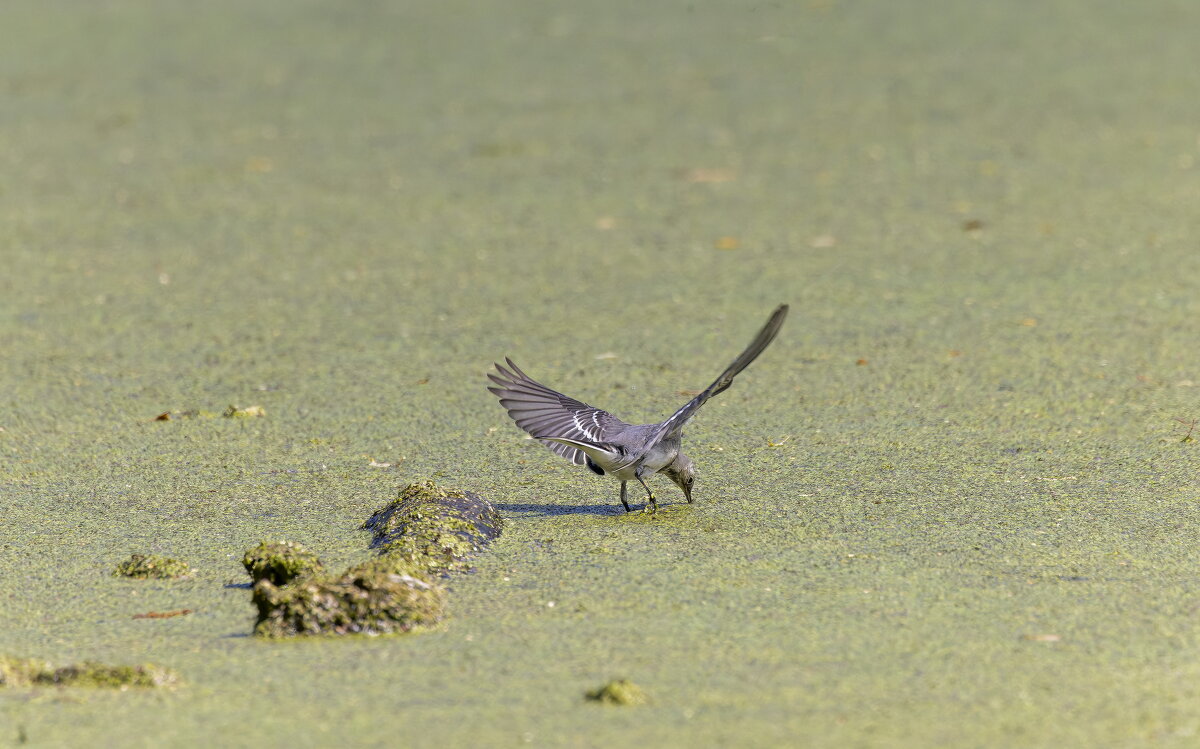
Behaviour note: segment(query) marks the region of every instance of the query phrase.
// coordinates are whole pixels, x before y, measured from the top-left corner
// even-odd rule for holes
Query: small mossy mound
[[[259,611],[254,634],[264,637],[282,637],[327,634],[359,634],[376,635],[407,632],[417,628],[431,626],[439,622],[444,612],[446,596],[441,586],[416,577],[362,566],[348,571],[340,577],[318,576],[300,578],[283,587],[277,587],[264,578],[253,587],[253,600]]]
[[[256,582],[264,579],[276,586],[282,586],[300,577],[315,575],[323,571],[323,566],[318,557],[299,544],[290,541],[270,542],[264,541],[246,552],[242,560],[243,565],[252,579]]]
[[[127,560],[119,564],[112,572],[114,576],[144,579],[176,579],[189,576],[192,571],[189,565],[181,561],[157,555],[144,555],[135,553]]]
[[[382,551],[379,563],[407,573],[424,570],[433,575],[468,569],[466,559],[499,535],[503,525],[503,519],[487,500],[473,492],[442,488],[430,481],[412,483],[402,491],[399,497],[373,514],[362,527],[374,534],[373,547]]]
[[[621,679],[610,682],[586,694],[587,699],[613,705],[629,706],[647,704],[648,698],[644,692],[639,686],[628,680]]]
[[[171,686],[179,682],[177,675],[168,669],[150,664],[131,666],[116,666],[87,661],[76,664],[55,668],[47,662],[36,659],[0,657],[0,687],[20,687],[50,685],[125,689],[130,688],[149,688]]]

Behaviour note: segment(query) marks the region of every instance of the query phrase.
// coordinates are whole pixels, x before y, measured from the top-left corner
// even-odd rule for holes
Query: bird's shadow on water
[[[624,508],[596,504],[578,505],[515,503],[495,503],[495,507],[505,513],[511,513],[518,516],[551,516],[584,514],[589,515],[607,516],[625,514]]]

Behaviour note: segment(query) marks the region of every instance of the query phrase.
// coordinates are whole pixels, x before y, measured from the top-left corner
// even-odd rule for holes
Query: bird
[[[607,412],[565,395],[531,378],[506,356],[504,365],[494,364],[496,372],[487,374],[493,385],[488,387],[518,426],[558,455],[599,475],[612,477],[620,482],[620,500],[626,512],[631,511],[627,496],[627,483],[636,480],[648,494],[647,512],[654,513],[657,509],[656,497],[644,479],[661,472],[681,489],[688,503],[693,501],[692,491],[696,474],[694,462],[681,451],[682,431],[700,407],[731,385],[734,378],[759,356],[776,337],[788,313],[788,304],[780,304],[745,350],[706,388],[661,423],[635,425],[627,423]]]

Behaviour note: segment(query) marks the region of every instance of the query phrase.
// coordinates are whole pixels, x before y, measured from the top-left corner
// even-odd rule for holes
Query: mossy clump
[[[144,555],[135,553],[127,560],[117,565],[112,572],[114,576],[144,579],[176,579],[191,576],[192,570],[187,563],[159,555]]]
[[[87,661],[57,668],[42,660],[5,657],[0,657],[0,687],[20,687],[50,685],[125,689],[130,688],[147,688],[171,686],[179,682],[177,675],[168,669],[150,664],[131,666],[116,666]]]
[[[399,497],[373,514],[363,526],[375,535],[371,547],[381,549],[380,563],[393,566],[397,570],[423,570],[435,575],[468,568],[466,558],[500,535],[504,520],[486,499],[472,492],[440,487],[430,481],[412,483],[402,491]]]
[[[466,558],[499,535],[503,519],[487,501],[475,493],[445,489],[427,481],[409,485],[397,499],[375,513],[363,526],[374,534],[373,548],[381,549],[382,554],[339,575],[323,574],[316,557],[294,543],[262,544],[246,553],[243,563],[254,579],[253,600],[258,610],[254,634],[272,638],[329,634],[360,634],[375,635],[407,632],[436,625],[445,613],[446,589],[432,580],[438,575],[466,568]]]
[[[589,691],[586,695],[587,699],[613,705],[630,706],[646,704],[648,699],[643,690],[633,682],[622,679],[610,682],[594,690]]]
[[[299,577],[314,575],[323,571],[323,566],[316,554],[309,551],[301,545],[290,541],[270,542],[264,541],[246,552],[242,560],[243,565],[254,582],[266,579],[276,586],[285,585]]]
[[[400,633],[437,624],[443,616],[446,598],[445,590],[441,586],[411,575],[399,574],[364,566],[350,569],[340,577],[318,576],[300,578],[283,587],[277,587],[264,578],[253,587],[253,600],[259,611],[254,633],[263,637],[283,637],[328,634],[361,634],[374,635]]]

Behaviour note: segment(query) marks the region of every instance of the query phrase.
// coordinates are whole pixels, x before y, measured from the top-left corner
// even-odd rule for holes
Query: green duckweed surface
[[[186,685],[168,692],[17,688],[0,693],[0,746],[859,746],[1194,746],[1200,729],[1200,443],[1183,439],[1200,410],[1198,5],[1167,0],[932,4],[910,0],[690,3],[322,3],[299,0],[9,1],[0,20],[0,352],[0,658],[161,664]],[[487,496],[505,518],[505,532],[448,585],[446,623],[418,635],[277,642],[258,639],[241,555],[264,538],[296,540],[336,571],[374,558],[363,520],[417,477]],[[777,342],[691,424],[685,443],[699,470],[693,506],[659,476],[659,514],[621,513],[615,486],[526,441],[485,388],[489,364],[508,354],[535,378],[632,421],[659,420],[717,375],[781,301],[792,313]],[[129,581],[108,574],[133,551],[186,561],[189,579]],[[636,709],[610,709],[583,696],[615,678],[637,683],[652,700]],[[262,410],[256,418],[218,418],[230,403]],[[182,609],[190,616],[134,620],[134,614]]]

